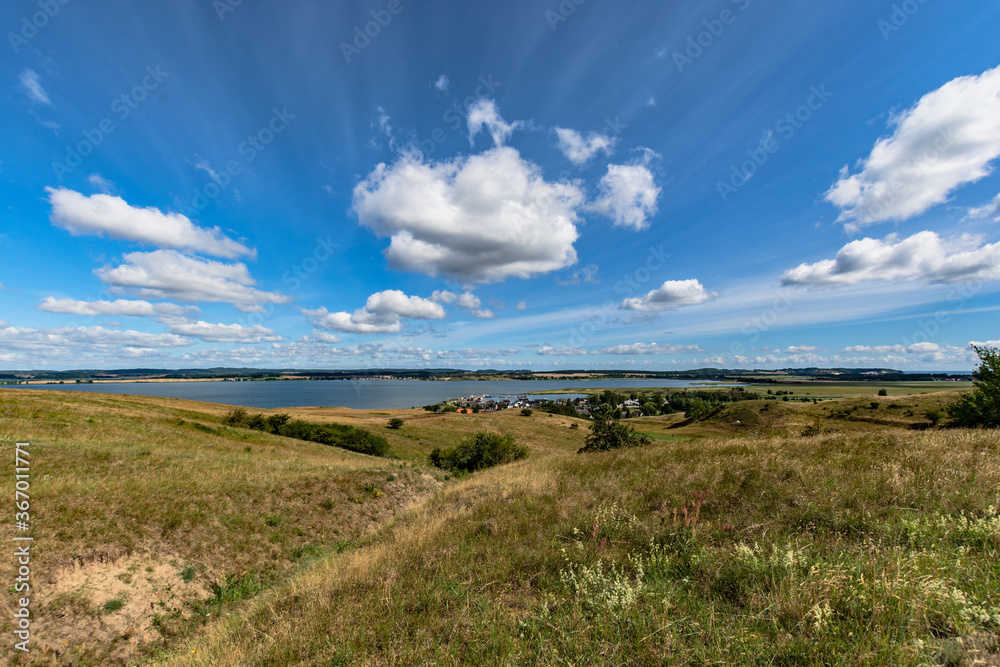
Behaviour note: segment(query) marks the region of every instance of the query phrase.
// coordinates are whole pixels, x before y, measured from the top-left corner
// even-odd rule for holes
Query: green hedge
[[[300,420],[292,420],[285,414],[266,416],[260,413],[250,414],[243,408],[236,408],[228,413],[223,421],[226,425],[254,429],[302,440],[315,442],[375,456],[385,457],[391,454],[389,443],[384,437],[363,429],[347,425],[337,424],[316,424]]]

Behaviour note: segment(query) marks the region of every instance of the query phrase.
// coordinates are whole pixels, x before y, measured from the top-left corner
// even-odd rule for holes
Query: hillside
[[[223,406],[93,395],[0,393],[4,433],[37,442],[37,565],[66,594],[40,604],[38,631],[56,637],[55,649],[36,664],[117,664],[138,647],[137,633],[163,650],[132,653],[133,661],[167,665],[784,664],[1000,664],[1000,433],[931,428],[924,412],[949,400],[948,395],[847,398],[814,403],[747,401],[692,422],[678,415],[629,419],[630,424],[655,438],[652,446],[631,450],[578,456],[587,422],[538,412],[468,415],[311,408],[292,412],[293,417],[382,429],[400,459],[375,459],[265,434],[220,426]],[[529,459],[455,480],[421,462],[431,446],[448,446],[481,428],[509,432],[532,450]],[[150,591],[174,594],[150,621],[128,607],[136,592],[116,593],[106,586],[150,577]],[[115,619],[131,617],[134,634],[105,655],[87,633],[123,632]],[[117,594],[126,604],[109,613],[101,605]],[[399,432],[383,429],[390,415],[405,420]],[[66,645],[60,628],[79,628]],[[197,574],[185,585],[185,567]]]

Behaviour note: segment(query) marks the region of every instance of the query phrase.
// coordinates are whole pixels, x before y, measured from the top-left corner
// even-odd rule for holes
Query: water
[[[255,408],[314,407],[344,407],[358,409],[401,409],[439,403],[448,399],[476,395],[506,396],[527,394],[536,391],[565,389],[564,399],[579,396],[584,388],[626,388],[645,389],[667,387],[687,387],[705,383],[697,381],[642,379],[624,380],[455,381],[367,380],[288,381],[115,383],[50,385],[46,384],[16,385],[22,388],[59,390],[176,398]]]

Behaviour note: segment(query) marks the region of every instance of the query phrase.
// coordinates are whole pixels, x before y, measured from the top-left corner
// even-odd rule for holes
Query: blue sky
[[[694,368],[891,367],[909,370],[971,369],[970,342],[997,344],[1000,288],[1000,6],[993,2],[838,2],[795,6],[751,0],[611,3],[594,0],[475,2],[414,1],[250,3],[231,0],[131,3],[16,0],[0,7],[3,125],[0,131],[0,368],[210,367]]]

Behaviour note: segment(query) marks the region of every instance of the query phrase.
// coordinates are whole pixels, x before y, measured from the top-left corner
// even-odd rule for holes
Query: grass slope
[[[32,596],[33,636],[31,660],[40,665],[124,664],[125,660],[168,646],[214,614],[231,612],[232,604],[287,577],[304,563],[351,546],[375,527],[389,522],[400,508],[441,485],[438,480],[406,462],[372,458],[329,447],[221,425],[226,407],[166,399],[20,390],[0,390],[0,440],[12,463],[14,441],[31,441]],[[12,593],[0,602],[0,634],[11,632]],[[12,522],[3,522],[0,539],[12,545]],[[12,658],[12,642],[5,642],[0,651]],[[13,499],[13,473],[4,482]]]
[[[856,665],[999,664],[1000,651],[1000,432],[924,429],[826,417],[834,432],[802,437],[797,429],[824,414],[817,406],[770,403],[767,427],[750,434],[728,422],[690,424],[670,431],[684,438],[626,451],[577,456],[576,444],[548,442],[527,460],[480,473],[445,488],[402,517],[367,546],[317,563],[311,570],[256,600],[244,615],[219,623],[165,665],[604,665],[720,664],[758,665],[835,664]],[[501,424],[542,431],[549,420],[503,414],[490,417]],[[654,418],[632,420],[637,427],[660,428]],[[851,401],[826,406],[846,411]]]
[[[948,400],[948,395],[861,397],[810,403],[755,401],[732,405],[701,421],[686,421],[679,415],[630,419],[629,424],[656,437],[648,447],[578,456],[587,422],[544,414],[435,415],[418,411],[363,412],[321,408],[292,411],[295,418],[381,428],[402,460],[388,462],[254,432],[224,433],[211,406],[102,397],[99,403],[67,407],[39,394],[33,407],[0,392],[0,414],[15,412],[19,421],[4,433],[35,433],[49,459],[66,467],[33,475],[52,474],[50,495],[35,501],[39,512],[57,506],[67,491],[84,500],[93,490],[130,484],[129,478],[149,476],[144,485],[121,487],[111,511],[84,513],[108,540],[131,513],[127,503],[160,484],[159,503],[172,500],[192,457],[211,474],[179,502],[186,520],[163,534],[171,514],[135,519],[146,552],[176,551],[211,534],[223,544],[200,554],[235,555],[247,529],[256,545],[290,522],[296,528],[273,553],[286,554],[279,572],[258,586],[245,578],[225,579],[213,599],[257,594],[237,604],[195,607],[213,614],[192,632],[190,620],[154,662],[160,665],[704,665],[843,665],[1000,664],[1000,432],[930,428],[924,413]],[[399,465],[397,483],[410,474],[411,495],[426,481],[419,463],[433,446],[450,447],[480,429],[511,433],[531,450],[530,458],[447,483],[345,550],[329,542],[301,567],[291,543],[324,515],[312,514],[315,498],[334,496],[336,510],[379,508],[386,497],[365,496],[360,506],[346,497]],[[254,481],[256,503],[288,503],[265,513],[244,509],[247,525],[202,527],[216,512],[191,510],[233,491],[225,473]],[[344,497],[325,491],[306,502],[299,487],[339,479]],[[174,463],[129,463],[130,447],[148,448]],[[66,449],[110,459],[78,469]],[[360,529],[388,517],[343,515]],[[85,419],[97,411],[102,428],[91,434]],[[392,415],[405,420],[399,432],[383,428]],[[86,547],[69,522],[64,537]],[[123,613],[99,609],[103,623]],[[106,475],[113,461],[121,461],[118,475]],[[269,556],[262,553],[251,560],[261,568]],[[207,448],[204,427],[217,431]],[[90,610],[109,596],[91,596]],[[246,443],[259,455],[244,457]]]

